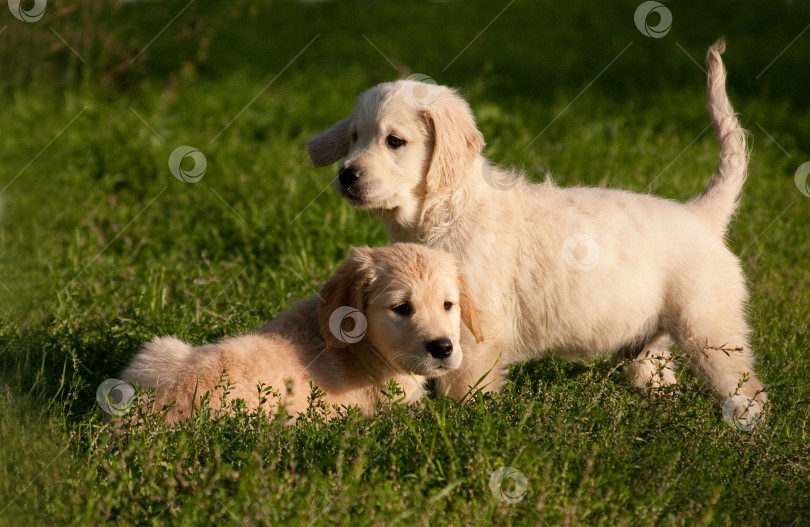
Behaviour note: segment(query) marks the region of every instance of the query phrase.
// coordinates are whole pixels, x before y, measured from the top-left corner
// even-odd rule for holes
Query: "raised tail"
[[[707,71],[707,103],[715,134],[720,146],[719,165],[707,187],[698,195],[691,199],[688,204],[697,213],[723,234],[727,231],[728,225],[738,206],[742,188],[747,176],[749,153],[746,144],[746,131],[742,128],[726,94],[726,71],[720,56],[725,50],[725,42],[721,39],[709,48],[706,59]]]

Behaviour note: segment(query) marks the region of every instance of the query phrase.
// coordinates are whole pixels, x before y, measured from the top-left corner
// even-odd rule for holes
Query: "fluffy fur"
[[[724,238],[745,180],[748,158],[744,133],[725,93],[726,73],[720,57],[725,47],[721,40],[707,54],[709,111],[720,146],[720,165],[705,190],[686,204],[647,195],[600,188],[558,188],[548,179],[542,184],[530,184],[522,175],[494,167],[480,155],[485,142],[467,103],[451,88],[400,81],[378,85],[360,96],[352,115],[311,139],[308,145],[314,163],[322,167],[345,156],[334,185],[357,208],[374,211],[386,224],[393,240],[417,242],[455,254],[481,313],[486,342],[476,343],[470,334],[461,336],[465,353],[462,368],[438,380],[439,387],[457,399],[489,371],[484,389],[499,389],[507,364],[552,352],[566,358],[634,357],[630,372],[638,386],[659,386],[676,382],[668,349],[674,344],[686,353],[690,367],[713,386],[720,401],[738,393],[762,403],[767,399],[756,376],[745,310],[747,292],[740,262],[727,247]],[[357,178],[349,184],[340,171],[355,169]],[[394,148],[391,137],[406,141]]]
[[[159,337],[147,344],[123,373],[122,379],[155,389],[155,405],[158,410],[168,405],[167,419],[171,424],[189,416],[204,393],[211,392],[211,407],[219,408],[221,388],[217,386],[223,370],[233,385],[229,399],[242,398],[251,410],[259,406],[258,383],[271,386],[282,394],[280,402],[291,416],[307,409],[311,381],[324,391],[327,404],[342,406],[356,405],[369,416],[383,396],[381,391],[390,380],[395,380],[405,392],[407,403],[421,398],[425,376],[439,376],[461,364],[460,322],[481,340],[477,311],[469,299],[454,259],[447,253],[413,244],[395,244],[387,248],[356,248],[316,296],[308,298],[253,333],[194,348],[174,337]],[[429,353],[430,343],[440,339],[449,339],[453,351],[446,357],[436,358]],[[391,309],[408,302],[414,312],[406,317]],[[368,327],[363,329],[360,314]],[[278,408],[265,408],[272,414]]]

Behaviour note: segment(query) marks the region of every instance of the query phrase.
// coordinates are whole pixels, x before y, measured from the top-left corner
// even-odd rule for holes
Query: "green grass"
[[[762,2],[670,3],[674,27],[664,39],[647,39],[632,24],[636,2],[515,2],[485,30],[508,2],[309,3],[303,2],[193,3],[138,55],[186,2],[108,4],[86,1],[70,4],[49,3],[44,19],[31,25],[0,14],[0,418],[0,524],[207,524],[496,525],[804,525],[810,522],[810,363],[808,331],[810,198],[799,193],[792,177],[809,155],[809,32],[799,36],[810,17],[807,4]],[[462,405],[434,397],[413,408],[390,404],[368,421],[353,411],[327,424],[313,414],[292,427],[245,413],[213,422],[202,415],[174,431],[154,421],[113,434],[94,400],[99,383],[118,374],[147,338],[170,333],[197,344],[252,329],[320,286],[353,244],[384,245],[387,236],[375,217],[353,210],[327,187],[333,172],[310,167],[304,146],[307,137],[349,112],[357,93],[378,82],[417,72],[463,90],[489,143],[484,153],[496,162],[523,167],[536,180],[548,170],[561,185],[584,184],[647,191],[683,201],[702,189],[716,165],[717,149],[703,103],[704,73],[693,63],[720,34],[728,38],[729,93],[753,139],[752,173],[729,242],[742,259],[752,293],[750,312],[761,377],[770,388],[771,409],[755,431],[746,434],[727,426],[707,387],[685,372],[680,385],[655,397],[634,389],[608,364],[579,365],[548,358],[515,367],[505,390]],[[182,183],[168,172],[168,155],[181,144],[197,147],[207,158],[207,173],[197,184]],[[524,499],[512,504],[496,499],[488,487],[492,472],[507,465],[526,475]]]

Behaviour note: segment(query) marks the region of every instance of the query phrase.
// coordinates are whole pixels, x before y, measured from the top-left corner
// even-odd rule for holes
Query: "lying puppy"
[[[736,393],[761,403],[767,398],[754,372],[745,309],[748,294],[739,260],[725,245],[725,235],[746,178],[748,158],[744,133],[725,93],[725,70],[720,57],[726,45],[721,41],[712,46],[707,55],[709,111],[720,146],[720,164],[705,191],[684,204],[652,196],[599,188],[557,188],[548,178],[544,184],[531,184],[518,174],[493,167],[480,155],[485,142],[467,103],[452,89],[407,81],[383,83],[360,95],[353,113],[309,141],[308,146],[313,163],[323,167],[345,156],[335,180],[336,189],[358,209],[373,210],[384,222],[394,240],[419,242],[455,254],[481,314],[486,342],[477,345],[468,334],[461,337],[465,353],[462,369],[439,379],[439,387],[457,399],[491,369],[485,390],[497,389],[503,384],[505,365],[552,351],[567,358],[636,357],[631,372],[639,386],[659,386],[676,382],[668,350],[673,343],[688,354],[690,367],[713,386],[721,402]]]
[[[159,337],[148,343],[123,373],[122,379],[155,389],[155,407],[159,409],[173,403],[166,416],[168,422],[174,423],[190,415],[204,393],[211,392],[211,408],[220,407],[219,394],[213,393],[224,369],[234,386],[228,398],[242,398],[250,410],[259,406],[258,384],[263,383],[281,392],[281,405],[293,416],[307,409],[311,380],[326,393],[325,400],[330,405],[348,406],[356,404],[365,415],[373,414],[377,402],[384,400],[382,389],[393,379],[404,390],[407,403],[418,400],[422,394],[425,376],[433,377],[458,368],[461,362],[460,324],[462,320],[477,338],[481,338],[477,313],[465,291],[465,286],[452,255],[414,244],[396,244],[382,248],[356,248],[315,297],[310,297],[253,333],[194,348],[173,337]]]

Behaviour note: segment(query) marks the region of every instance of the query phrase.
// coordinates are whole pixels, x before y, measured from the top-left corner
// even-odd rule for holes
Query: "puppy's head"
[[[308,141],[311,158],[316,166],[325,166],[345,157],[338,170],[335,180],[336,189],[357,208],[389,211],[396,210],[405,220],[414,218],[427,193],[440,193],[459,185],[459,179],[470,173],[475,159],[485,144],[468,104],[456,91],[446,87],[406,80],[380,84],[360,95],[352,114]]]
[[[373,346],[394,370],[418,375],[437,376],[460,366],[462,358],[460,342],[460,326],[462,321],[479,341],[483,339],[477,312],[470,299],[453,257],[446,253],[413,244],[395,244],[377,249],[356,248],[320,292],[319,320],[323,337],[331,348],[340,348],[364,340]]]

